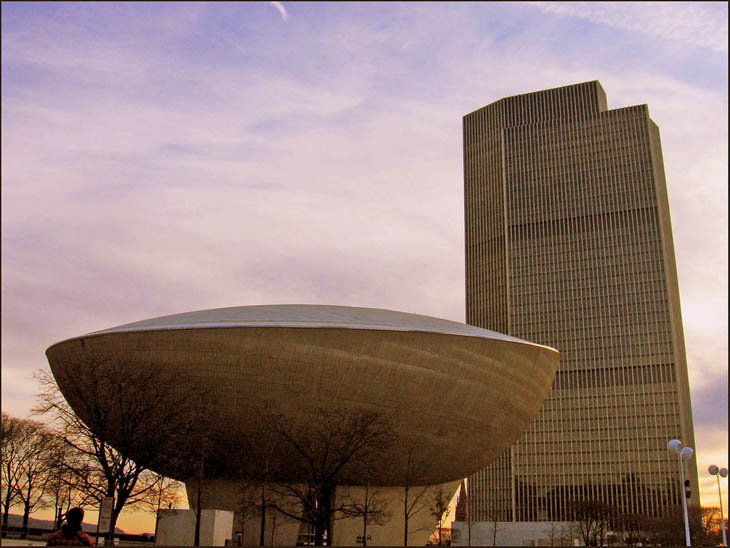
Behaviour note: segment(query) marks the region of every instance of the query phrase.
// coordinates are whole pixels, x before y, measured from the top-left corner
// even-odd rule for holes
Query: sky
[[[598,79],[612,108],[646,103],[661,133],[682,304],[703,504],[718,505],[717,487],[706,466],[728,464],[728,4],[683,2],[363,3],[3,3],[2,11],[2,411],[28,417],[37,389],[32,372],[48,367],[43,351],[55,341],[137,320],[193,310],[259,304],[308,303],[386,308],[465,322],[462,116],[502,97]],[[123,513],[119,525],[129,531],[151,530],[146,517]]]

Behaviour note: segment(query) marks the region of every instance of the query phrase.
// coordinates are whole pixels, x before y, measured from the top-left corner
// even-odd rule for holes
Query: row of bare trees
[[[393,426],[377,412],[348,410],[336,407],[321,407],[307,413],[306,421],[298,421],[275,414],[261,414],[256,417],[257,430],[249,431],[256,443],[248,444],[245,451],[231,451],[228,456],[229,468],[226,475],[230,478],[240,477],[239,529],[243,532],[252,518],[258,518],[259,543],[263,546],[268,520],[293,521],[304,525],[303,529],[312,531],[314,545],[331,544],[334,521],[350,518],[361,520],[362,530],[359,542],[367,547],[369,526],[386,524],[399,511],[403,519],[403,544],[407,547],[409,535],[420,529],[409,524],[413,517],[427,510],[441,530],[450,500],[442,488],[420,485],[430,462],[426,456],[415,448],[405,451],[406,456],[401,463],[390,461],[388,474],[383,472],[383,455],[388,454],[396,441]],[[388,498],[382,485],[385,477],[391,486]],[[198,489],[198,500],[193,503],[201,506],[200,497],[206,497],[205,489]],[[394,490],[400,491],[400,503],[392,497]],[[337,494],[337,487],[345,486],[345,494]],[[275,521],[268,530],[274,533],[277,526]]]
[[[20,509],[23,515],[21,536],[26,537],[30,515],[39,510],[53,508],[56,528],[60,527],[65,514],[71,507],[80,506],[98,508],[107,491],[105,477],[99,473],[100,465],[90,454],[78,450],[79,438],[68,438],[68,431],[62,433],[50,426],[39,421],[13,417],[3,412],[0,443],[2,468],[0,475],[3,537],[7,533],[10,510],[14,508]],[[135,488],[125,502],[128,507],[155,512],[161,507],[171,507],[179,502],[179,483],[145,469],[137,476]],[[110,468],[110,474],[122,475],[121,471],[113,470],[113,466],[126,466],[128,473],[130,467],[119,458]]]
[[[652,545],[682,545],[685,541],[683,510],[681,506],[677,506],[660,517],[653,517],[642,514],[632,514],[622,513],[606,503],[592,500],[577,502],[572,506],[576,532],[586,546],[600,546],[616,543],[629,546]],[[689,507],[688,512],[693,546],[709,546],[718,545],[722,539],[720,513],[718,508],[706,507]]]
[[[7,529],[8,514],[11,507],[23,506],[23,530],[27,531],[29,514],[41,508],[54,507],[57,527],[69,507],[81,505],[99,508],[103,499],[108,496],[113,502],[108,542],[112,538],[119,515],[124,507],[147,509],[155,512],[162,506],[172,507],[179,497],[180,484],[151,470],[167,454],[166,449],[177,440],[184,426],[176,417],[177,406],[189,404],[168,384],[151,368],[142,368],[131,375],[99,360],[82,360],[77,365],[79,370],[68,374],[76,379],[65,379],[66,397],[75,402],[80,414],[75,413],[59,390],[55,379],[45,370],[36,374],[40,390],[33,412],[41,421],[15,418],[2,413],[2,492],[3,532]]]

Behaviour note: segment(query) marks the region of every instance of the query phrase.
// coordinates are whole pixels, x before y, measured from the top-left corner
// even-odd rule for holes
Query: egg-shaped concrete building
[[[133,323],[58,342],[45,352],[60,388],[77,414],[85,420],[86,408],[80,400],[78,385],[83,383],[83,363],[106,364],[116,376],[140,369],[162,371],[174,375],[175,383],[204,388],[209,395],[211,440],[226,444],[209,452],[207,481],[221,493],[212,507],[220,508],[234,504],[225,502],[231,446],[244,451],[255,441],[257,420],[263,412],[306,424],[307,417],[321,408],[376,412],[393,426],[394,440],[367,481],[395,492],[399,484],[393,469],[418,447],[428,465],[421,470],[413,485],[445,484],[454,490],[459,480],[488,464],[518,438],[538,411],[550,389],[560,354],[553,349],[480,328],[426,316],[378,309],[313,305],[273,305],[215,309],[172,315]],[[189,480],[187,469],[166,463],[162,473],[183,480]],[[355,488],[362,481],[352,468],[339,479],[340,485]],[[334,537],[335,544],[355,544],[343,524]],[[370,544],[402,543],[402,536],[386,535]]]

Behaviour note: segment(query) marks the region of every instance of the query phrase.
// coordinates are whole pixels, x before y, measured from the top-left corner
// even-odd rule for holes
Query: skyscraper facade
[[[661,515],[685,496],[680,484],[677,457],[667,451],[667,442],[675,437],[695,447],[675,259],[659,132],[645,104],[609,110],[601,84],[595,81],[505,98],[463,116],[465,199],[466,296],[468,323],[554,347],[562,353],[551,394],[522,438],[487,468],[468,478],[471,521],[567,521],[574,501],[600,500],[623,512]],[[690,504],[699,504],[695,460],[689,462]]]

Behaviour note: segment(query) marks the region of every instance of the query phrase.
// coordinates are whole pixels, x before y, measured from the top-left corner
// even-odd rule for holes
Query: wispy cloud
[[[270,4],[277,10],[278,10],[282,18],[282,20],[286,20],[288,16],[288,14],[281,2],[275,1],[270,2]]]
[[[600,24],[646,34],[664,39],[678,40],[724,52],[728,52],[728,5],[724,2],[529,2],[545,11],[560,15],[582,18]]]

